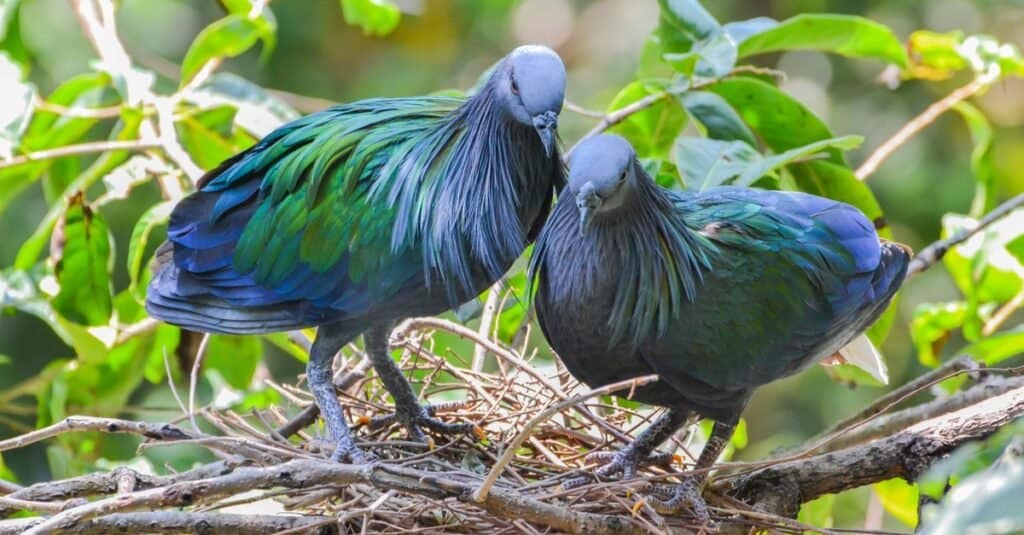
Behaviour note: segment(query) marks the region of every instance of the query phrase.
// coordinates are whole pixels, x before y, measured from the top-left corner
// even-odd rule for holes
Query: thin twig
[[[500,281],[490,288],[482,311],[478,331],[479,337],[489,339],[491,336],[491,330],[496,314],[501,296],[503,284]],[[476,344],[474,351],[471,366],[471,370],[475,372],[482,371],[486,360],[487,352],[486,348],[481,344]]]
[[[530,435],[534,428],[555,414],[569,407],[577,405],[595,396],[606,395],[628,389],[631,393],[635,388],[658,380],[658,375],[652,374],[614,383],[588,391],[550,406],[529,420],[512,442],[507,445],[502,455],[492,468],[483,482],[476,490],[473,495],[473,500],[478,503],[484,502],[493,486],[501,473],[511,461],[519,447]]]
[[[123,433],[136,434],[157,440],[184,440],[192,437],[176,426],[164,423],[150,423],[111,418],[104,418],[85,416],[70,416],[59,422],[51,425],[28,433],[0,441],[0,452],[23,447],[50,438],[72,431],[98,431],[108,433]]]
[[[190,376],[188,410],[188,416],[194,431],[199,432],[200,430],[196,418],[195,403],[200,371],[203,362],[205,358],[207,348],[211,335],[207,333],[203,333],[191,370]]]
[[[877,171],[881,164],[899,148],[927,126],[931,124],[940,116],[960,102],[969,98],[989,86],[990,82],[984,77],[977,77],[967,84],[955,90],[932,104],[920,114],[904,125],[894,134],[875,150],[863,164],[856,169],[855,176],[861,180],[865,180]]]
[[[17,156],[4,160],[0,160],[0,169],[22,165],[34,162],[63,157],[90,154],[118,150],[135,150],[140,151],[160,147],[159,143],[152,140],[116,140],[112,141],[106,141],[90,142],[37,151]]]
[[[1020,194],[1004,202],[980,219],[976,225],[969,229],[964,229],[947,239],[934,242],[917,253],[910,263],[907,272],[908,277],[915,275],[929,268],[942,259],[947,252],[954,247],[966,241],[986,228],[1006,216],[1019,207],[1024,206],[1024,194]]]

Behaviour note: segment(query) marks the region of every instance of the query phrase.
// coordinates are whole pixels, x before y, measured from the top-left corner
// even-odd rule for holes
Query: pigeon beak
[[[590,224],[593,219],[594,213],[594,209],[589,206],[584,205],[579,208],[580,216],[580,223],[579,228],[580,236],[584,235],[586,230]]]
[[[544,147],[546,156],[551,157],[554,152],[556,140],[557,122],[557,114],[551,110],[540,114],[533,117],[532,122],[534,127],[537,132]]]

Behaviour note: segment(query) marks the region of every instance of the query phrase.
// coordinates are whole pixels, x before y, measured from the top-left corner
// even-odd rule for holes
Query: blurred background
[[[288,93],[282,97],[303,113],[334,103],[378,96],[418,95],[448,88],[469,88],[485,68],[519,43],[545,43],[560,52],[569,71],[568,99],[583,107],[600,110],[633,78],[641,48],[659,18],[656,0],[394,0],[403,12],[399,27],[387,37],[366,36],[359,28],[346,24],[335,0],[275,0],[271,5],[279,26],[276,50],[264,61],[256,50],[226,62],[221,71],[234,72],[265,87]],[[755,63],[787,72],[782,86],[826,121],[836,135],[859,134],[867,140],[848,157],[854,167],[901,126],[935,100],[967,81],[967,77],[938,82],[909,81],[893,89],[878,81],[884,65],[811,52],[758,56]],[[938,238],[943,213],[967,213],[975,187],[970,167],[972,140],[961,117],[948,113],[892,156],[868,183],[879,199],[896,239],[917,249]],[[915,29],[990,34],[1024,48],[1024,0],[865,1],[861,0],[719,0],[705,5],[721,22],[765,15],[780,20],[806,11],[859,14],[889,25],[902,40]],[[780,446],[795,445],[881,394],[881,388],[849,388],[831,380],[821,368],[815,367],[797,376],[760,390],[746,412],[751,445],[737,455],[753,460]],[[201,29],[224,14],[218,3],[208,0],[122,0],[118,25],[127,49],[141,64],[158,72],[174,74],[191,41]],[[21,38],[34,57],[30,78],[43,95],[74,74],[85,72],[94,56],[66,0],[26,0],[22,9]],[[1003,81],[975,100],[996,128],[993,163],[1001,199],[1024,190],[1024,80]],[[26,314],[0,315],[0,353],[16,364],[0,367],[0,391],[36,374],[52,360],[72,354],[42,321]],[[957,291],[942,267],[913,279],[904,289],[895,326],[883,349],[896,385],[922,372],[906,329],[911,313],[919,303],[957,298]],[[22,241],[29,236],[48,207],[40,190],[33,187],[0,215],[0,265],[10,265]],[[44,446],[4,453],[7,463],[24,484],[51,477]],[[141,210],[121,202],[104,211],[119,244],[124,242]],[[277,351],[266,352],[267,372],[287,383],[302,371],[302,363]],[[593,125],[593,119],[565,111],[560,124],[562,139],[568,146]],[[164,385],[149,385],[132,396],[136,407],[172,406]],[[114,287],[125,286],[124,250],[118,250]],[[844,516],[863,518],[863,500],[852,501]],[[8,424],[0,421],[0,438],[14,434]],[[33,426],[32,414],[14,419]]]

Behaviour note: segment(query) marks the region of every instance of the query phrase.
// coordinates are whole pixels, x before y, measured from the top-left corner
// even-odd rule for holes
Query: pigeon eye
[[[518,95],[520,91],[517,83],[515,79],[511,77],[511,89],[512,93]]]
[[[620,176],[619,179],[620,182],[622,182],[626,180],[627,172],[624,170]]]

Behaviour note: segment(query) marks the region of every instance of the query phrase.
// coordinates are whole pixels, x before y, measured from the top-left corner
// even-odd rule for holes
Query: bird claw
[[[595,479],[599,480],[608,479],[621,473],[623,480],[631,479],[636,476],[637,469],[645,466],[656,465],[668,466],[675,458],[671,453],[656,453],[648,455],[642,458],[636,449],[630,445],[617,452],[596,452],[589,454],[586,458],[587,462],[602,464],[593,473],[571,479],[563,483],[563,487],[567,490],[579,487],[588,483]]]
[[[343,462],[347,460],[352,464],[367,464],[377,459],[372,453],[365,452],[361,449],[350,439],[348,440],[341,440],[335,443],[335,447],[330,456],[331,462]]]
[[[653,490],[657,493],[668,495],[666,500],[653,495],[649,497],[649,503],[656,512],[669,515],[674,514],[686,509],[690,511],[701,526],[700,531],[707,533],[718,533],[717,524],[712,520],[708,506],[702,496],[700,480],[693,477],[687,477],[678,485],[670,487],[658,487]]]
[[[410,439],[419,442],[431,444],[432,442],[422,429],[425,428],[436,433],[444,435],[457,435],[472,433],[477,437],[484,436],[482,430],[477,425],[470,423],[451,423],[440,420],[432,415],[432,408],[417,404],[410,407],[397,406],[394,413],[380,417],[369,419],[361,419],[358,423],[367,425],[371,429],[378,429],[397,421],[406,429]]]

